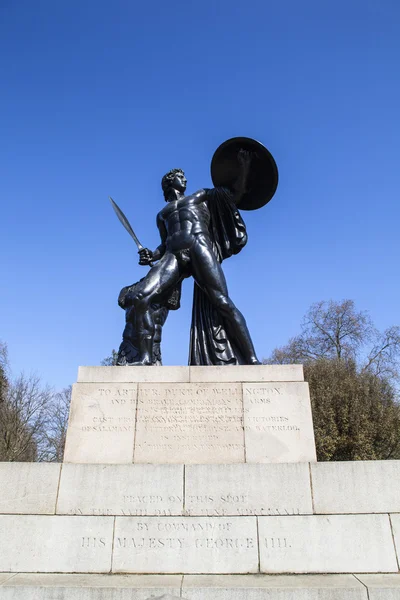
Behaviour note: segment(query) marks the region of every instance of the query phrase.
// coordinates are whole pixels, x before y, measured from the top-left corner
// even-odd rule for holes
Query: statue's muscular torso
[[[172,253],[191,248],[195,240],[199,234],[209,235],[210,213],[206,201],[206,190],[202,189],[195,193],[177,200],[170,201],[157,216],[157,222],[163,242],[166,250]]]

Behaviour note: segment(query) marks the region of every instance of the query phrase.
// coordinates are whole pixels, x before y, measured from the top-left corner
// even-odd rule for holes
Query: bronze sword
[[[115,212],[119,220],[124,227],[136,243],[139,252],[144,248],[138,239],[129,222],[127,218],[123,212],[111,197],[109,197]],[[154,266],[152,262],[149,262],[150,266]]]

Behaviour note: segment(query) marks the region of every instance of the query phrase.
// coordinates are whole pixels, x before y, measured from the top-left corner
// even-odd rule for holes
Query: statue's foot
[[[262,363],[255,357],[251,359],[250,360],[248,364],[251,365],[261,365]]]
[[[130,363],[130,366],[152,366],[152,362],[144,360],[142,361],[141,361]]]

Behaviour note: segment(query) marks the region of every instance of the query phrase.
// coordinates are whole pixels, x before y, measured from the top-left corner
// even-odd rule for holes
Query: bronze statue
[[[116,365],[121,366],[129,366],[134,364],[140,359],[139,348],[139,338],[136,329],[136,321],[135,308],[133,302],[136,287],[140,282],[124,287],[119,294],[118,302],[119,306],[125,310],[126,324],[123,333],[123,339],[120,345],[116,361]],[[155,330],[153,339],[152,358],[152,364],[158,366],[162,365],[161,343],[162,339],[162,328],[168,316],[170,310],[176,310],[180,307],[179,300],[179,290],[172,290],[172,293],[162,301],[153,302],[150,307]]]
[[[187,182],[183,171],[179,169],[170,170],[162,179],[162,187],[167,205],[157,214],[157,223],[162,243],[153,251],[142,247],[122,212],[116,207],[118,216],[138,244],[140,257],[139,264],[152,266],[146,276],[132,288],[129,299],[134,320],[138,360],[128,363],[136,365],[151,365],[155,363],[154,342],[157,329],[154,306],[164,306],[173,292],[179,299],[182,280],[191,276],[195,279],[189,363],[193,365],[259,364],[253,344],[244,318],[229,296],[225,278],[220,262],[241,250],[247,242],[246,228],[238,208],[251,209],[257,208],[270,200],[277,186],[277,170],[274,160],[264,146],[248,138],[233,138],[218,148],[214,156],[212,164],[212,176],[216,188],[199,190],[193,194],[185,195]]]

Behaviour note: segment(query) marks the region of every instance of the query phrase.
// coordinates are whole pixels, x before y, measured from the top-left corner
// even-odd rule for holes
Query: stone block
[[[0,520],[1,541],[0,546],[0,572],[59,572],[96,573],[109,572],[111,567],[112,542],[113,534],[113,517],[87,517],[8,515],[1,515]]]
[[[15,574],[11,573],[0,573],[0,587],[12,578],[15,577]],[[0,599],[1,597],[1,591],[0,593]]]
[[[313,488],[314,510],[316,514],[377,513],[400,512],[400,497],[399,486],[393,484],[400,481],[400,461],[388,461],[355,461],[316,463],[311,465],[311,471]]]
[[[183,579],[182,594],[189,600],[368,600],[366,588],[352,575],[219,575],[185,575]]]
[[[4,462],[0,464],[0,514],[54,514],[55,510],[60,471],[60,464],[50,463],[30,463]]]
[[[183,465],[146,465],[142,464],[128,465],[64,464],[62,470],[57,508],[57,514],[98,515],[120,515],[137,516],[154,515],[158,516],[167,515],[181,515],[183,507]]]
[[[248,573],[258,572],[258,557],[256,517],[227,518],[219,517],[210,519],[190,517],[175,518],[171,517],[157,518],[116,517],[112,572],[159,573]]]
[[[245,430],[246,462],[255,463],[280,462],[299,462],[316,461],[316,453],[310,400],[308,384],[304,382],[268,382],[264,383],[243,383],[244,426]]]
[[[391,514],[390,517],[394,540],[398,563],[400,565],[400,514]],[[398,487],[399,481],[398,483],[398,479],[396,482],[397,486],[395,487]],[[400,571],[400,566],[399,568]]]
[[[362,574],[357,577],[368,589],[369,600],[400,600],[400,574]]]
[[[190,367],[190,382],[269,382],[284,381],[288,382],[297,381],[304,381],[303,369],[303,365],[240,365],[236,366],[194,366]]]
[[[272,573],[286,572],[295,573],[343,573],[394,572],[398,570],[388,515],[337,515],[329,516],[312,516],[276,517],[258,517],[261,572]]]
[[[93,383],[116,383],[163,382],[189,382],[189,366],[155,366],[145,367],[113,366],[80,366],[78,370],[78,382]]]
[[[132,463],[135,432],[137,392],[137,384],[99,383],[78,383],[73,386],[73,390],[66,441],[64,457],[64,462],[81,463]]]
[[[309,469],[308,463],[289,463],[285,464],[245,464],[223,465],[190,465],[185,467],[185,514],[192,515],[221,516],[236,515],[281,515],[312,514],[312,505]]]
[[[137,424],[134,457],[134,463],[198,463],[219,462],[223,463],[244,462],[243,409],[241,384],[231,383],[203,383],[147,384],[139,384],[138,395]]]
[[[0,600],[114,600],[145,600],[166,595],[180,596],[180,591],[182,576],[178,575],[103,575],[93,574],[89,575],[71,574],[24,574],[16,574],[12,580],[8,581],[6,586],[0,589]]]

